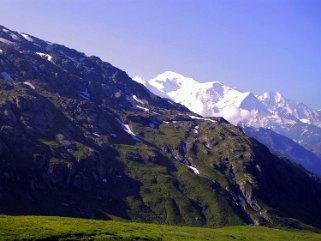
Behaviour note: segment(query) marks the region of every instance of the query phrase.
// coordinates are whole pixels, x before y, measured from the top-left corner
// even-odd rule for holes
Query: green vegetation
[[[89,153],[89,149],[87,147],[80,143],[77,143],[77,152],[76,150],[73,154],[77,160],[79,160],[83,158],[87,157],[88,153]]]
[[[289,240],[293,241],[298,240],[312,241],[321,240],[321,234],[306,232],[301,232],[290,230],[282,230],[265,227],[233,226],[213,229],[209,228],[184,227],[126,222],[112,221],[86,220],[73,218],[51,217],[23,216],[0,216],[0,239],[3,240],[107,240],[130,241],[161,241],[187,241],[191,240],[195,241],[218,240],[236,240],[251,241],[263,240],[284,241]]]

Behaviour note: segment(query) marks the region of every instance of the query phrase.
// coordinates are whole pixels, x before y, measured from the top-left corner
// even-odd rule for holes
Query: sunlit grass
[[[1,240],[106,240],[137,241],[141,240],[186,241],[226,240],[265,241],[308,240],[321,240],[321,234],[306,232],[302,232],[287,230],[280,230],[266,227],[244,226],[234,226],[219,228],[209,228],[187,227],[161,225],[113,221],[88,220],[72,218],[52,217],[22,216],[0,216],[0,236]]]

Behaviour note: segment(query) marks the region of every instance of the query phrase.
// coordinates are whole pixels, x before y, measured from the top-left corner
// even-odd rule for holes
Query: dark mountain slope
[[[244,132],[248,135],[256,139],[262,143],[270,148],[270,150],[282,156],[284,156],[291,160],[295,161],[303,166],[310,171],[317,174],[321,177],[321,161],[315,154],[301,146],[297,143],[290,139],[277,133],[270,129],[259,128],[247,127],[243,127]]]
[[[28,35],[22,35],[1,27],[0,34],[0,120],[0,212],[6,214],[34,214],[71,216],[106,219],[116,217],[147,222],[215,226],[237,224],[269,224],[299,227],[303,223],[321,227],[321,186],[320,179],[312,175],[299,166],[270,153],[267,148],[247,136],[238,128],[219,118],[205,119],[190,112],[182,106],[153,95],[141,85],[131,80],[126,73],[95,57],[90,57],[66,47],[45,42]]]

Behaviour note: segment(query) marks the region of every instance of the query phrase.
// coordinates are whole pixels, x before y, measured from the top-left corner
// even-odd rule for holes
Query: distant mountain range
[[[287,99],[278,92],[266,92],[259,95],[255,95],[250,92],[244,92],[221,83],[217,81],[207,82],[200,82],[171,71],[167,71],[147,81],[137,76],[132,79],[142,84],[152,92],[158,95],[172,100],[185,106],[194,112],[204,116],[223,117],[235,125],[239,125],[245,129],[249,135],[255,137],[268,146],[274,151],[283,155],[303,165],[309,170],[321,175],[321,116],[320,111],[314,110],[301,103]],[[282,149],[277,143],[284,137],[289,138],[295,142],[287,142],[288,148]],[[258,138],[258,132],[264,130],[260,128],[268,129],[262,137]],[[256,132],[249,131],[248,127],[258,128]],[[290,147],[291,151],[287,151]]]

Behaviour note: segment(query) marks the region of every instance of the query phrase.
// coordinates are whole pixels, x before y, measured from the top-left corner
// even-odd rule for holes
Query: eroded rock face
[[[141,85],[131,80],[126,73],[96,57],[90,57],[71,49],[37,39],[32,43],[22,38],[18,40],[9,39],[14,42],[13,46],[0,42],[0,48],[4,51],[0,56],[0,73],[4,71],[11,75],[12,80],[0,80],[0,212],[8,214],[29,214],[56,215],[107,219],[113,216],[139,221],[191,225],[219,226],[229,224],[264,224],[300,226],[300,222],[321,227],[321,187],[320,180],[295,164],[271,154],[267,148],[248,137],[238,128],[219,118],[201,118],[180,105],[153,95]],[[7,34],[0,30],[0,37],[9,38]]]

